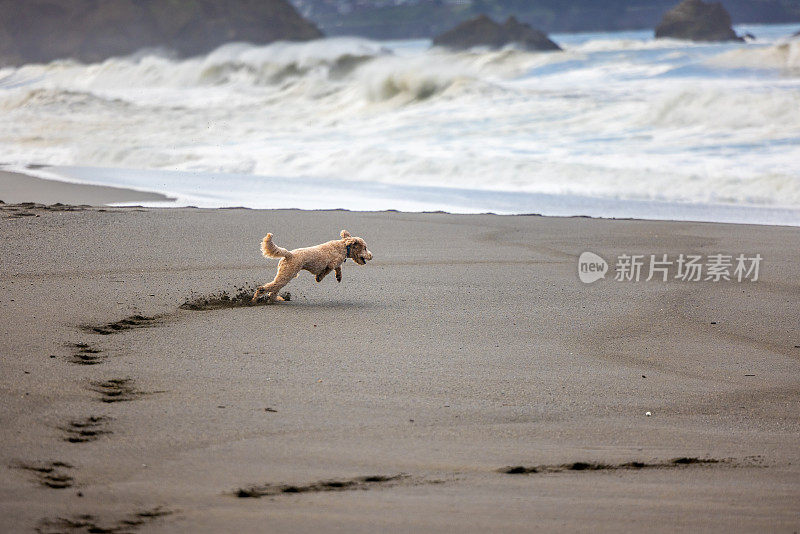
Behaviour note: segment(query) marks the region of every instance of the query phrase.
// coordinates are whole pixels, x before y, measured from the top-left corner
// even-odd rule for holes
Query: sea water
[[[203,56],[180,60],[155,49],[90,65],[67,61],[0,69],[0,164],[51,178],[163,192],[176,199],[158,205],[237,206],[279,208],[483,212],[683,219],[800,225],[800,38],[790,38],[800,24],[736,27],[757,37],[749,43],[699,43],[653,39],[651,31],[551,35],[565,50],[538,54],[516,50],[452,52],[430,47],[430,41],[378,42],[348,37],[261,46],[231,42]]]

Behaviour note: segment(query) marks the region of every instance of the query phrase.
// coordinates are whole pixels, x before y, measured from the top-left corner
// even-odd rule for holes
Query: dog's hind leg
[[[285,300],[277,294],[286,285],[287,284],[274,281],[264,285],[257,288],[252,301],[254,304],[263,294],[268,294],[269,296],[268,300],[272,302],[278,300]]]
[[[278,264],[278,271],[273,281],[257,288],[252,301],[254,304],[262,294],[268,294],[270,303],[277,300],[285,300],[277,294],[295,276],[299,270],[297,271],[282,261]]]

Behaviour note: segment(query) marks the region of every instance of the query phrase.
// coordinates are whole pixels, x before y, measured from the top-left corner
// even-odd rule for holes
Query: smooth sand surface
[[[116,203],[148,202],[169,200],[169,197],[159,193],[138,191],[124,188],[83,184],[76,184],[33,177],[27,175],[0,170],[0,199],[6,203],[32,202],[45,204],[64,203],[62,204],[101,206]]]
[[[530,531],[611,532],[631,531],[794,532],[800,522],[800,228],[484,215],[120,208],[61,211],[5,206],[0,209],[0,530],[85,532],[92,527],[159,532],[526,532]],[[343,227],[366,240],[376,259],[365,267],[346,262],[341,285],[331,275],[318,285],[307,272],[287,286],[294,298],[288,303],[198,311],[179,308],[188,299],[273,279],[276,261],[260,257],[259,242],[268,230],[283,247],[307,246],[336,238]],[[622,253],[759,253],[764,257],[758,283],[598,282],[587,287],[577,279],[577,256],[587,249],[612,259]],[[676,456],[721,460],[713,464],[551,472],[541,467],[576,462],[669,464]],[[496,470],[520,464],[549,472],[511,475]],[[278,494],[257,498],[237,498],[238,489]],[[386,482],[363,481],[358,476],[406,476]],[[333,479],[345,483],[341,492],[317,483]],[[271,485],[296,485],[287,493]]]

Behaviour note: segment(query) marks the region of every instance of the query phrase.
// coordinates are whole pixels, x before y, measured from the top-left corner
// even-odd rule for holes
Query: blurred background
[[[500,20],[513,16],[546,32],[585,32],[651,29],[657,25],[663,14],[677,4],[676,0],[291,0],[301,14],[316,24],[328,35],[356,35],[379,39],[399,39],[432,37],[467,19],[483,13]],[[800,2],[792,0],[726,0],[724,5],[730,13],[734,23],[783,23],[800,21]]]
[[[722,4],[668,0],[290,0],[0,0],[0,163],[4,168],[59,180],[122,186],[165,193],[177,199],[161,205],[427,210],[658,218],[800,224],[800,3],[795,0],[727,0]]]

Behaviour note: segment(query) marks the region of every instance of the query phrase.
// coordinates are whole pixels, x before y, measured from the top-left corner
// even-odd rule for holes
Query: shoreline
[[[0,200],[7,204],[16,204],[30,202],[45,204],[53,204],[57,203],[75,205],[105,206],[116,203],[169,201],[170,197],[161,193],[140,191],[119,187],[73,183],[62,181],[42,178],[18,172],[0,170]]]
[[[39,175],[38,167],[26,175],[25,170],[0,171],[0,199],[8,203],[29,202],[99,205],[140,203],[152,208],[196,207],[206,209],[228,209],[238,207],[250,209],[295,209],[307,211],[343,210],[355,212],[378,212],[475,214],[486,213],[505,215],[560,217],[586,217],[598,219],[700,222],[770,226],[800,227],[800,208],[752,206],[728,204],[698,204],[637,200],[621,200],[577,196],[394,185],[337,180],[303,179],[288,180],[255,175],[218,174],[171,171],[77,167],[41,166],[48,172]],[[201,187],[209,178],[229,181],[240,189],[247,182],[255,194],[244,201],[233,196],[227,204],[218,186],[207,198],[198,197],[186,188]],[[170,184],[170,194],[176,195],[177,199],[160,192],[137,187],[141,183]],[[123,186],[105,186],[82,182],[101,182],[106,175],[113,175]],[[9,172],[12,179],[3,177],[2,172]],[[66,181],[54,180],[51,176],[61,177]]]

